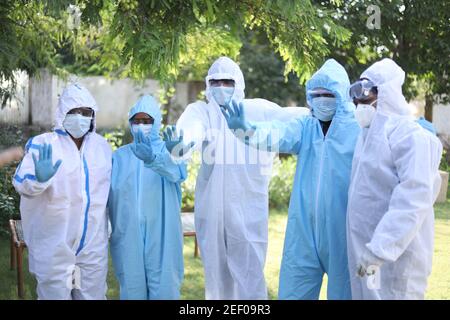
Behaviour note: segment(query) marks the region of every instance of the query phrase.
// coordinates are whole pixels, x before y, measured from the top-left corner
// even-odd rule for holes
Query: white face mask
[[[228,87],[220,86],[218,87],[211,87],[211,89],[212,95],[219,106],[224,106],[228,104],[231,100],[232,97],[234,93],[235,88],[233,87]]]
[[[132,127],[133,134],[137,134],[140,129],[143,132],[144,136],[149,136],[153,126],[153,124],[133,124]]]
[[[332,120],[333,116],[335,115],[337,106],[336,105],[336,98],[334,97],[317,97],[312,99],[312,101],[313,113],[315,117],[322,121],[328,121]]]
[[[366,128],[370,127],[370,125],[376,113],[376,108],[372,105],[377,101],[375,101],[370,104],[358,104],[355,113],[355,117],[361,128]]]
[[[79,114],[67,114],[63,122],[63,126],[66,131],[74,138],[80,138],[84,136],[89,130],[91,126],[92,118],[90,117],[86,117]]]

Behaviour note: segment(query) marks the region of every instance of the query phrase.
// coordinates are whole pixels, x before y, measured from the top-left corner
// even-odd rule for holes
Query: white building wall
[[[445,105],[439,104],[433,107],[433,123],[436,128],[437,132],[442,135],[450,136],[450,106],[449,104]]]
[[[128,111],[135,104],[139,97],[145,94],[151,94],[159,101],[160,87],[157,80],[148,80],[139,84],[130,79],[111,80],[101,76],[83,77],[70,76],[68,80],[61,79],[51,74],[46,70],[42,70],[38,77],[27,78],[26,74],[22,74],[20,85],[17,91],[17,97],[13,98],[4,109],[0,111],[0,123],[13,123],[28,124],[30,112],[32,124],[48,128],[53,127],[59,97],[68,82],[77,81],[84,85],[91,92],[99,107],[97,119],[97,128],[111,128],[127,124]],[[174,123],[181,112],[187,105],[192,94],[188,83],[177,83],[175,96],[171,98],[171,112],[169,118],[169,123]]]
[[[28,75],[24,72],[18,72],[16,76],[17,85],[16,90],[14,97],[6,102],[6,106],[2,109],[0,105],[0,123],[17,124],[27,124],[29,120],[29,110],[28,106],[29,98],[29,90]]]

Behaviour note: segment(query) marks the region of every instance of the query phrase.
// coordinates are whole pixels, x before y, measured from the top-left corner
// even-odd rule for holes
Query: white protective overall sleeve
[[[437,166],[442,152],[442,147],[437,139],[421,128],[417,128],[415,132],[397,132],[392,133],[391,144],[392,155],[400,182],[393,190],[389,203],[389,209],[377,225],[371,241],[367,246],[378,257],[391,262],[395,261],[405,250],[416,236],[424,220],[428,215],[433,214],[432,207],[438,194],[441,181]],[[398,127],[399,131],[406,127]]]

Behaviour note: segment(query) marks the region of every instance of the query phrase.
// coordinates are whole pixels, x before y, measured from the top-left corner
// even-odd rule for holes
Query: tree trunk
[[[426,94],[425,99],[425,119],[429,121],[430,122],[432,122],[433,118],[433,95],[431,94]]]
[[[164,92],[164,96],[167,100],[167,103],[162,105],[163,110],[161,110],[163,113],[162,118],[162,122],[164,125],[168,125],[170,120],[170,114],[172,105],[172,96],[169,95],[168,92],[172,85],[169,85],[165,84],[163,88]]]
[[[164,125],[168,125],[169,123],[169,119],[171,108],[171,100],[172,99],[168,98],[168,103],[163,105],[163,109],[165,112],[162,116],[162,122]]]

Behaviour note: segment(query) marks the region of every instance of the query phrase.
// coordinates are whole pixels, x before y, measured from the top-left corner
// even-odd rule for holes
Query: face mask
[[[86,117],[79,114],[67,114],[63,122],[63,126],[66,131],[74,138],[80,138],[84,136],[89,130],[91,126],[92,117]]]
[[[358,104],[355,113],[355,117],[361,128],[368,128],[370,125],[376,113],[376,109],[372,106],[375,101],[371,104]]]
[[[226,105],[230,102],[234,92],[234,87],[226,87],[220,86],[218,87],[211,87],[212,95],[217,103],[221,106],[225,106]]]
[[[333,117],[336,112],[336,98],[332,97],[318,97],[312,99],[312,103],[313,113],[315,117],[322,121],[330,121]]]
[[[143,132],[144,136],[148,136],[152,130],[153,124],[133,124],[132,127],[133,134],[137,134],[140,129]]]

